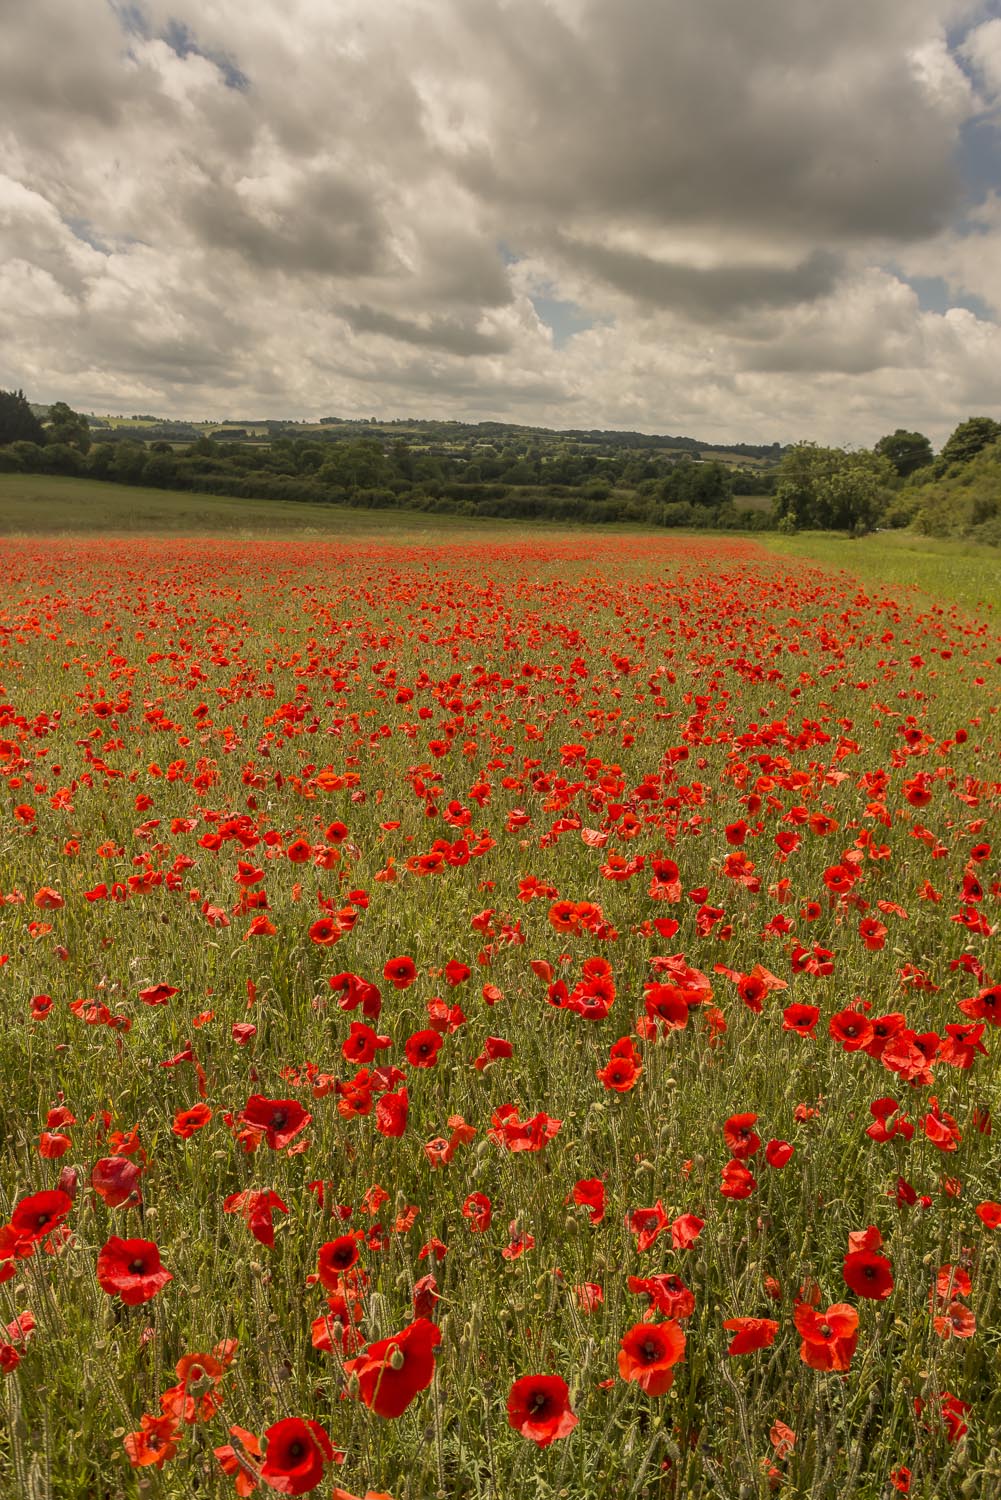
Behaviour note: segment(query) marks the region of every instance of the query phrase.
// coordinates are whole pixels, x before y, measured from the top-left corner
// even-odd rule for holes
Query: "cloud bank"
[[[870,441],[899,425],[919,426],[937,441],[969,413],[1001,407],[1001,20],[987,6],[954,0],[822,0],[796,7],[778,0],[468,0],[93,0],[0,0],[0,384],[88,409],[207,416],[427,415],[694,433],[708,439]]]

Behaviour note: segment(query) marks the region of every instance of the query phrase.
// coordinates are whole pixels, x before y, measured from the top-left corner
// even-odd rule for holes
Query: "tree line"
[[[227,441],[224,433],[181,442],[103,426],[92,432],[87,417],[56,401],[40,418],[21,391],[0,392],[0,471],[73,475],[162,489],[372,508],[414,508],[434,512],[592,523],[635,522],[656,526],[716,529],[829,529],[861,534],[879,527],[912,526],[930,535],[962,534],[1001,546],[1001,424],[986,416],[971,417],[956,428],[937,455],[925,434],[898,428],[868,449],[830,448],[803,441],[781,449],[776,445],[700,446],[692,439],[665,439],[595,430],[557,433],[497,424],[421,422],[374,424],[328,420],[305,432],[296,424],[268,423],[265,439]]]

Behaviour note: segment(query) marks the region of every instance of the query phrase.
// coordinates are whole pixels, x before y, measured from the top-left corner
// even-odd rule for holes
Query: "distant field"
[[[0,479],[0,534],[105,533],[217,533],[312,534],[333,537],[392,533],[427,538],[430,533],[452,532],[470,524],[465,518],[408,511],[375,511],[329,505],[235,498],[114,484],[96,480],[58,476],[1,474]],[[506,533],[525,523],[498,519],[488,524]]]
[[[746,494],[733,494],[733,504],[738,511],[755,511],[766,512],[770,510],[772,503],[772,497],[768,495]]]

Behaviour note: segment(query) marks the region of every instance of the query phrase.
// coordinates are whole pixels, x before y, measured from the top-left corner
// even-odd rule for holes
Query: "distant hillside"
[[[161,418],[147,413],[115,416],[89,413],[88,417],[93,432],[123,431],[140,440],[194,441],[207,435],[225,441],[268,441],[283,437],[300,438],[312,433],[376,437],[447,446],[482,442],[502,445],[533,443],[543,450],[569,443],[591,448],[687,454],[695,458],[708,453],[730,463],[772,464],[778,462],[783,452],[782,444],[713,443],[687,436],[676,436],[609,429],[556,429],[493,421],[473,423],[454,420],[404,418],[386,419],[351,419],[325,415],[317,421],[237,416],[218,420]],[[33,410],[44,421],[48,408],[38,405]]]

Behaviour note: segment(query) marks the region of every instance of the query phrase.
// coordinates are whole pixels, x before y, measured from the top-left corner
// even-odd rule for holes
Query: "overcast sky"
[[[669,432],[713,440],[870,442],[898,426],[922,428],[938,444],[968,414],[1001,412],[1001,5],[944,0],[131,0],[0,0],[0,385],[93,411],[213,417],[423,415]]]

